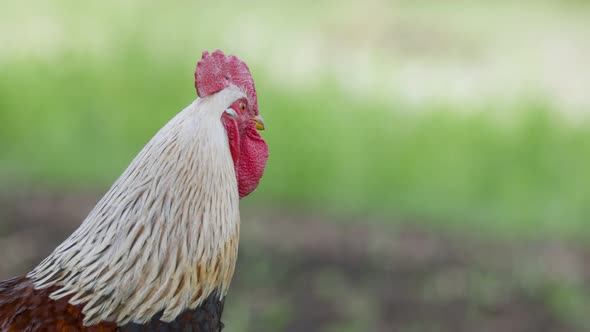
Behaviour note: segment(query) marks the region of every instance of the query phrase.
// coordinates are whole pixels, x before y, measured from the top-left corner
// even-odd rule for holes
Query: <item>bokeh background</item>
[[[238,269],[226,303],[226,331],[532,331],[588,331],[590,327],[590,121],[590,3],[581,0],[465,1],[279,1],[259,0],[229,3],[204,2],[7,0],[0,3],[0,279],[26,273],[74,229],[152,135],[195,98],[192,73],[202,51],[220,49],[245,59],[253,72],[267,129],[263,134],[272,151],[267,170],[257,192],[242,201],[243,231]]]

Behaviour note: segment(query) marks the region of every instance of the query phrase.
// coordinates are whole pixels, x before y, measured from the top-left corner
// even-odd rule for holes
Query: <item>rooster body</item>
[[[171,120],[144,148],[91,212],[79,228],[50,255],[25,277],[17,278],[0,283],[0,331],[185,331],[219,331],[222,325],[220,321],[224,298],[231,282],[237,257],[240,221],[238,200],[255,189],[262,175],[268,155],[266,144],[255,129],[264,129],[259,115],[254,85],[247,66],[237,58],[216,51],[212,54],[204,53],[195,73],[195,84],[200,97]]]
[[[128,332],[187,331],[197,332],[206,331],[220,331],[223,326],[221,322],[221,315],[223,311],[224,300],[213,294],[203,301],[197,309],[187,310],[170,322],[163,322],[158,315],[143,324],[131,323],[120,326],[112,322],[105,322],[90,326],[84,326],[83,306],[68,304],[69,298],[65,297],[58,300],[49,299],[50,294],[60,288],[55,287],[39,290],[35,289],[30,279],[23,277],[19,277],[0,282],[0,315],[5,325],[1,331],[49,331],[94,332]]]

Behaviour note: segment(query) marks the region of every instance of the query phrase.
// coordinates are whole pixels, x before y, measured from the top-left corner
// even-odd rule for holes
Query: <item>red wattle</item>
[[[222,115],[222,122],[226,130],[230,150],[233,160],[238,186],[239,197],[242,198],[246,196],[256,189],[260,180],[263,175],[269,153],[267,144],[258,133],[252,121],[249,126],[245,128],[241,136],[240,135],[237,122],[226,115]]]
[[[240,159],[236,169],[240,199],[246,196],[256,189],[260,180],[263,175],[269,153],[267,144],[266,143],[255,129],[255,124],[252,122],[242,137],[240,144]]]

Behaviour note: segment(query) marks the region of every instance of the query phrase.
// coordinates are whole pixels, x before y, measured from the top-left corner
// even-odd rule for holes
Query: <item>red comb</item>
[[[201,60],[197,63],[197,67],[195,73],[195,87],[199,97],[205,97],[209,95],[220,91],[232,84],[243,89],[251,103],[253,103],[254,109],[258,109],[256,92],[253,80],[248,67],[245,63],[233,55],[227,56],[220,50],[217,50],[210,55],[207,51],[203,51]]]

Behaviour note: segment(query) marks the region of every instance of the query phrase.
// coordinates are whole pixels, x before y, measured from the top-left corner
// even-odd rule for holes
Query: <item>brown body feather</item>
[[[68,303],[69,297],[62,298],[58,300],[51,300],[48,295],[59,288],[55,287],[35,290],[30,279],[23,277],[19,277],[0,282],[0,332],[106,332],[119,331],[123,332],[144,331],[171,331],[214,332],[222,331],[221,317],[224,303],[214,292],[195,310],[188,310],[178,316],[174,321],[167,323],[160,321],[157,316],[144,324],[128,324],[119,327],[114,323],[107,322],[91,326],[83,326],[82,304],[75,306]]]

